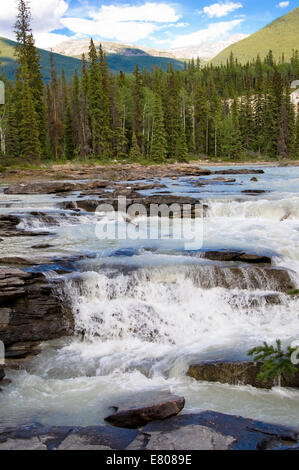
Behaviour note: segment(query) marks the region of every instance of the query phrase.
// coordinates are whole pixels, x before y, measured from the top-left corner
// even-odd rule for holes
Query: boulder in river
[[[41,231],[34,231],[22,230],[17,228],[21,221],[21,218],[15,216],[9,215],[0,215],[0,235],[5,237],[9,237],[32,236],[46,236],[50,234],[49,232]]]
[[[218,251],[208,251],[203,254],[203,258],[215,261],[227,262],[232,261],[249,263],[258,264],[271,264],[271,258],[267,256],[263,255],[253,254],[240,251],[235,251],[222,250]]]
[[[216,361],[214,362],[201,362],[191,365],[188,370],[187,375],[199,381],[214,382],[233,385],[250,385],[257,388],[264,388],[271,389],[276,383],[272,380],[265,383],[261,381],[257,377],[261,370],[262,363],[255,363],[251,361]],[[299,366],[298,371],[294,377],[286,376],[281,376],[281,386],[299,388]]]
[[[245,168],[241,169],[233,169],[219,170],[213,171],[213,174],[224,175],[236,175],[255,174],[264,174],[264,170],[260,169],[250,169]]]
[[[185,398],[165,393],[145,393],[139,396],[133,398],[128,402],[122,403],[113,407],[115,409],[115,413],[107,417],[105,420],[106,421],[114,426],[133,429],[137,428],[153,420],[163,420],[176,415],[184,408],[185,402]]]

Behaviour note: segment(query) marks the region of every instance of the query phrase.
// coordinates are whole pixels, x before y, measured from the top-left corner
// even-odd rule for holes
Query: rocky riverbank
[[[206,411],[198,414],[185,414],[162,421],[155,421],[138,430],[119,428],[108,426],[70,427],[45,427],[38,424],[34,425],[8,429],[0,432],[0,450],[126,450],[130,451],[139,450],[230,450],[299,450],[299,435],[298,430],[290,429],[236,416],[223,414],[211,411]]]

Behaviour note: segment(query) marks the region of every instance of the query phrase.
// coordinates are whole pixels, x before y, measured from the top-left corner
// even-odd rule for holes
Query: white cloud
[[[209,24],[207,28],[198,31],[190,34],[178,36],[170,46],[174,48],[195,45],[208,41],[213,41],[219,39],[225,35],[233,29],[241,24],[245,20],[241,19],[240,19],[230,21],[214,23]]]
[[[285,8],[289,6],[290,4],[290,2],[288,1],[283,1],[279,3],[275,6],[278,8]]]
[[[36,37],[37,37],[37,33],[47,33],[56,29],[64,28],[60,18],[64,15],[68,8],[68,3],[64,0],[30,0],[30,3],[32,15],[32,27]],[[0,29],[0,35],[13,39],[15,36],[13,31],[17,13],[16,0],[1,0]],[[37,43],[38,46],[41,45]]]
[[[104,22],[104,21],[111,22],[115,21],[120,22],[132,22],[137,21],[165,23],[175,22],[179,20],[180,16],[176,14],[174,8],[167,4],[148,2],[141,6],[126,5],[119,6],[113,5],[107,6],[103,5],[99,10],[90,10],[90,17],[97,21]]]
[[[64,18],[63,21],[65,26],[72,31],[78,34],[83,34],[91,36],[97,36],[108,39],[115,39],[121,41],[130,41],[132,42],[147,38],[151,34],[156,30],[156,26],[154,23],[132,22],[119,22],[115,21],[107,22],[102,22],[89,20],[78,18]]]
[[[205,6],[202,11],[199,12],[205,14],[211,18],[215,17],[217,18],[226,16],[230,13],[234,11],[243,7],[244,6],[240,3],[228,2],[222,3],[224,2],[218,2],[220,3],[216,3],[209,6]]]
[[[35,35],[35,39],[36,45],[40,48],[45,49],[49,49],[53,48],[60,43],[67,40],[71,39],[71,38],[65,35],[60,34],[43,32],[44,33],[36,33]]]
[[[176,14],[175,9],[167,4],[148,2],[140,6],[126,5],[117,6],[113,5],[107,6],[103,5],[98,10],[90,9],[88,12],[89,19],[76,17],[62,18],[64,26],[77,34],[86,34],[96,36],[107,39],[115,39],[119,41],[133,42],[147,38],[156,31],[162,28],[164,22],[170,26],[174,26],[181,16]]]

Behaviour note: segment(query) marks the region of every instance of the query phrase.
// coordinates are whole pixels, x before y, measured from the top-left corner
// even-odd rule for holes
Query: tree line
[[[67,83],[64,73],[58,77],[55,67],[54,55],[51,53],[51,82],[46,87],[43,82],[38,51],[35,46],[31,26],[30,10],[25,0],[18,0],[19,11],[15,27],[17,44],[15,54],[19,65],[14,82],[6,82],[6,103],[1,126],[2,130],[1,154],[10,159],[27,161],[87,159],[92,158],[104,161],[124,160],[135,162],[146,160],[159,163],[166,161],[187,161],[191,157],[198,156],[237,159],[245,155],[262,155],[268,158],[278,158],[299,159],[299,113],[290,100],[290,83],[299,77],[299,54],[295,49],[289,62],[283,57],[276,63],[271,52],[263,60],[258,56],[255,61],[242,65],[232,56],[223,66],[202,65],[199,59],[185,64],[184,71],[174,70],[170,63],[165,73],[159,67],[141,70],[137,67],[132,75],[110,73],[102,47],[96,48],[91,38],[88,57],[82,56],[82,69],[75,72],[73,79]]]

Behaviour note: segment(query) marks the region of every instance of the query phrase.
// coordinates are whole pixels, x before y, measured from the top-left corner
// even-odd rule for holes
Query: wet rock
[[[237,289],[248,290],[259,289],[284,292],[295,287],[294,283],[289,272],[287,270],[278,268],[263,266],[224,266],[217,265],[213,266],[201,266],[197,268],[190,268],[194,273],[190,273],[193,278],[195,283],[206,289],[217,287],[223,287],[227,289]]]
[[[263,301],[268,305],[280,305],[282,302],[281,295],[274,293],[272,294],[254,294],[250,295],[246,294],[246,297],[239,294],[230,298],[229,303],[235,308],[255,308],[260,306]]]
[[[255,195],[264,194],[269,191],[261,190],[243,190],[242,193],[250,195]]]
[[[0,381],[2,382],[5,376],[5,372],[3,368],[0,368]]]
[[[32,236],[44,236],[49,235],[49,232],[41,231],[40,232],[36,231],[32,232],[33,231],[22,230],[17,228],[21,221],[21,219],[15,216],[9,215],[0,215],[0,235],[5,237],[9,237]]]
[[[203,205],[194,198],[190,197],[184,197],[169,195],[155,195],[144,197],[138,195],[138,197],[134,196],[135,197],[126,198],[124,206],[120,206],[118,198],[117,199],[113,193],[113,197],[108,195],[103,199],[96,199],[82,200],[78,201],[78,207],[88,212],[95,212],[98,207],[102,204],[108,204],[112,207],[114,211],[118,211],[120,208],[126,211],[133,205],[137,204],[142,205],[146,214],[150,217],[152,205],[160,206],[161,205],[166,205],[169,207],[175,204],[177,205],[176,211],[170,213],[170,216],[182,216],[184,207],[186,205],[191,206],[191,216],[194,217],[197,209],[195,205],[199,205],[199,212],[201,213]],[[158,215],[161,215],[159,211]]]
[[[236,175],[255,174],[264,174],[264,170],[260,169],[248,169],[245,168],[241,169],[235,169],[217,170],[212,172],[213,174],[224,175]]]
[[[37,343],[70,334],[73,326],[73,318],[71,313],[67,306],[63,305],[59,298],[55,294],[51,286],[42,274],[23,271],[14,267],[0,266],[0,300],[1,304],[0,315],[0,336],[6,348],[7,355],[14,358],[22,358],[29,354],[35,354]]]
[[[64,201],[60,203],[59,202],[58,207],[59,207],[65,210],[76,210],[77,208],[77,203],[74,201]]]
[[[220,178],[215,178],[207,180],[202,180],[193,183],[194,186],[202,186],[211,184],[224,183],[229,184],[237,182],[235,181],[237,180],[233,178],[229,178],[219,177]]]
[[[234,385],[250,385],[257,388],[264,388],[268,389],[272,388],[276,383],[272,380],[265,383],[261,381],[257,377],[261,370],[262,363],[255,363],[251,361],[237,361],[233,362],[225,361],[217,361],[215,362],[203,362],[191,365],[188,370],[187,375],[199,381],[216,382]],[[289,377],[285,376],[281,378],[281,386],[299,388],[299,366],[298,368],[298,372],[295,377]]]
[[[148,449],[163,450],[239,450],[294,449],[298,447],[299,437],[297,431],[280,426],[268,424],[250,419],[246,419],[239,416],[229,415],[211,411],[206,411],[196,414],[186,414],[174,417],[164,421],[158,421],[149,423],[129,446],[126,450],[150,450]]]
[[[104,419],[114,426],[133,429],[137,428],[153,420],[162,420],[178,414],[183,408],[185,404],[185,398],[165,393],[156,394],[152,393],[146,393],[141,396],[133,397],[129,403],[122,403],[112,408],[115,408],[115,413]]]
[[[220,251],[210,251],[203,253],[203,258],[215,261],[227,262],[232,261],[248,263],[261,264],[271,264],[271,258],[263,255],[254,254],[250,254],[243,252],[239,251],[235,251],[222,250]]]
[[[54,247],[54,245],[46,244],[38,244],[40,245],[36,245],[32,246],[32,249],[38,249],[36,250],[42,249],[46,249]]]
[[[95,212],[97,208],[101,203],[101,201],[99,200],[94,200],[89,199],[85,200],[81,200],[77,202],[78,208],[82,209],[87,212]]]
[[[144,449],[149,451],[153,450],[157,451],[161,450],[166,451],[171,450],[175,451],[188,450],[228,450],[230,445],[236,440],[231,436],[223,435],[207,427],[196,425],[187,425],[185,426],[174,429],[167,430],[167,425],[163,430],[147,432],[138,436],[136,440],[126,449],[129,450],[140,450]]]
[[[255,177],[254,177],[249,180],[252,182],[258,182],[258,179]]]
[[[77,191],[92,189],[103,188],[107,187],[109,183],[106,181],[93,181],[85,183],[79,182],[51,181],[46,182],[42,182],[24,183],[13,186],[10,186],[4,190],[4,194],[16,194],[14,195],[22,194],[26,195],[31,194],[54,194]]]
[[[138,432],[127,429],[122,429],[109,426],[69,427],[71,426],[51,427],[47,427],[39,425],[32,425],[32,426],[8,429],[0,433],[0,450],[47,450],[51,451],[56,450],[125,450],[137,436]]]

